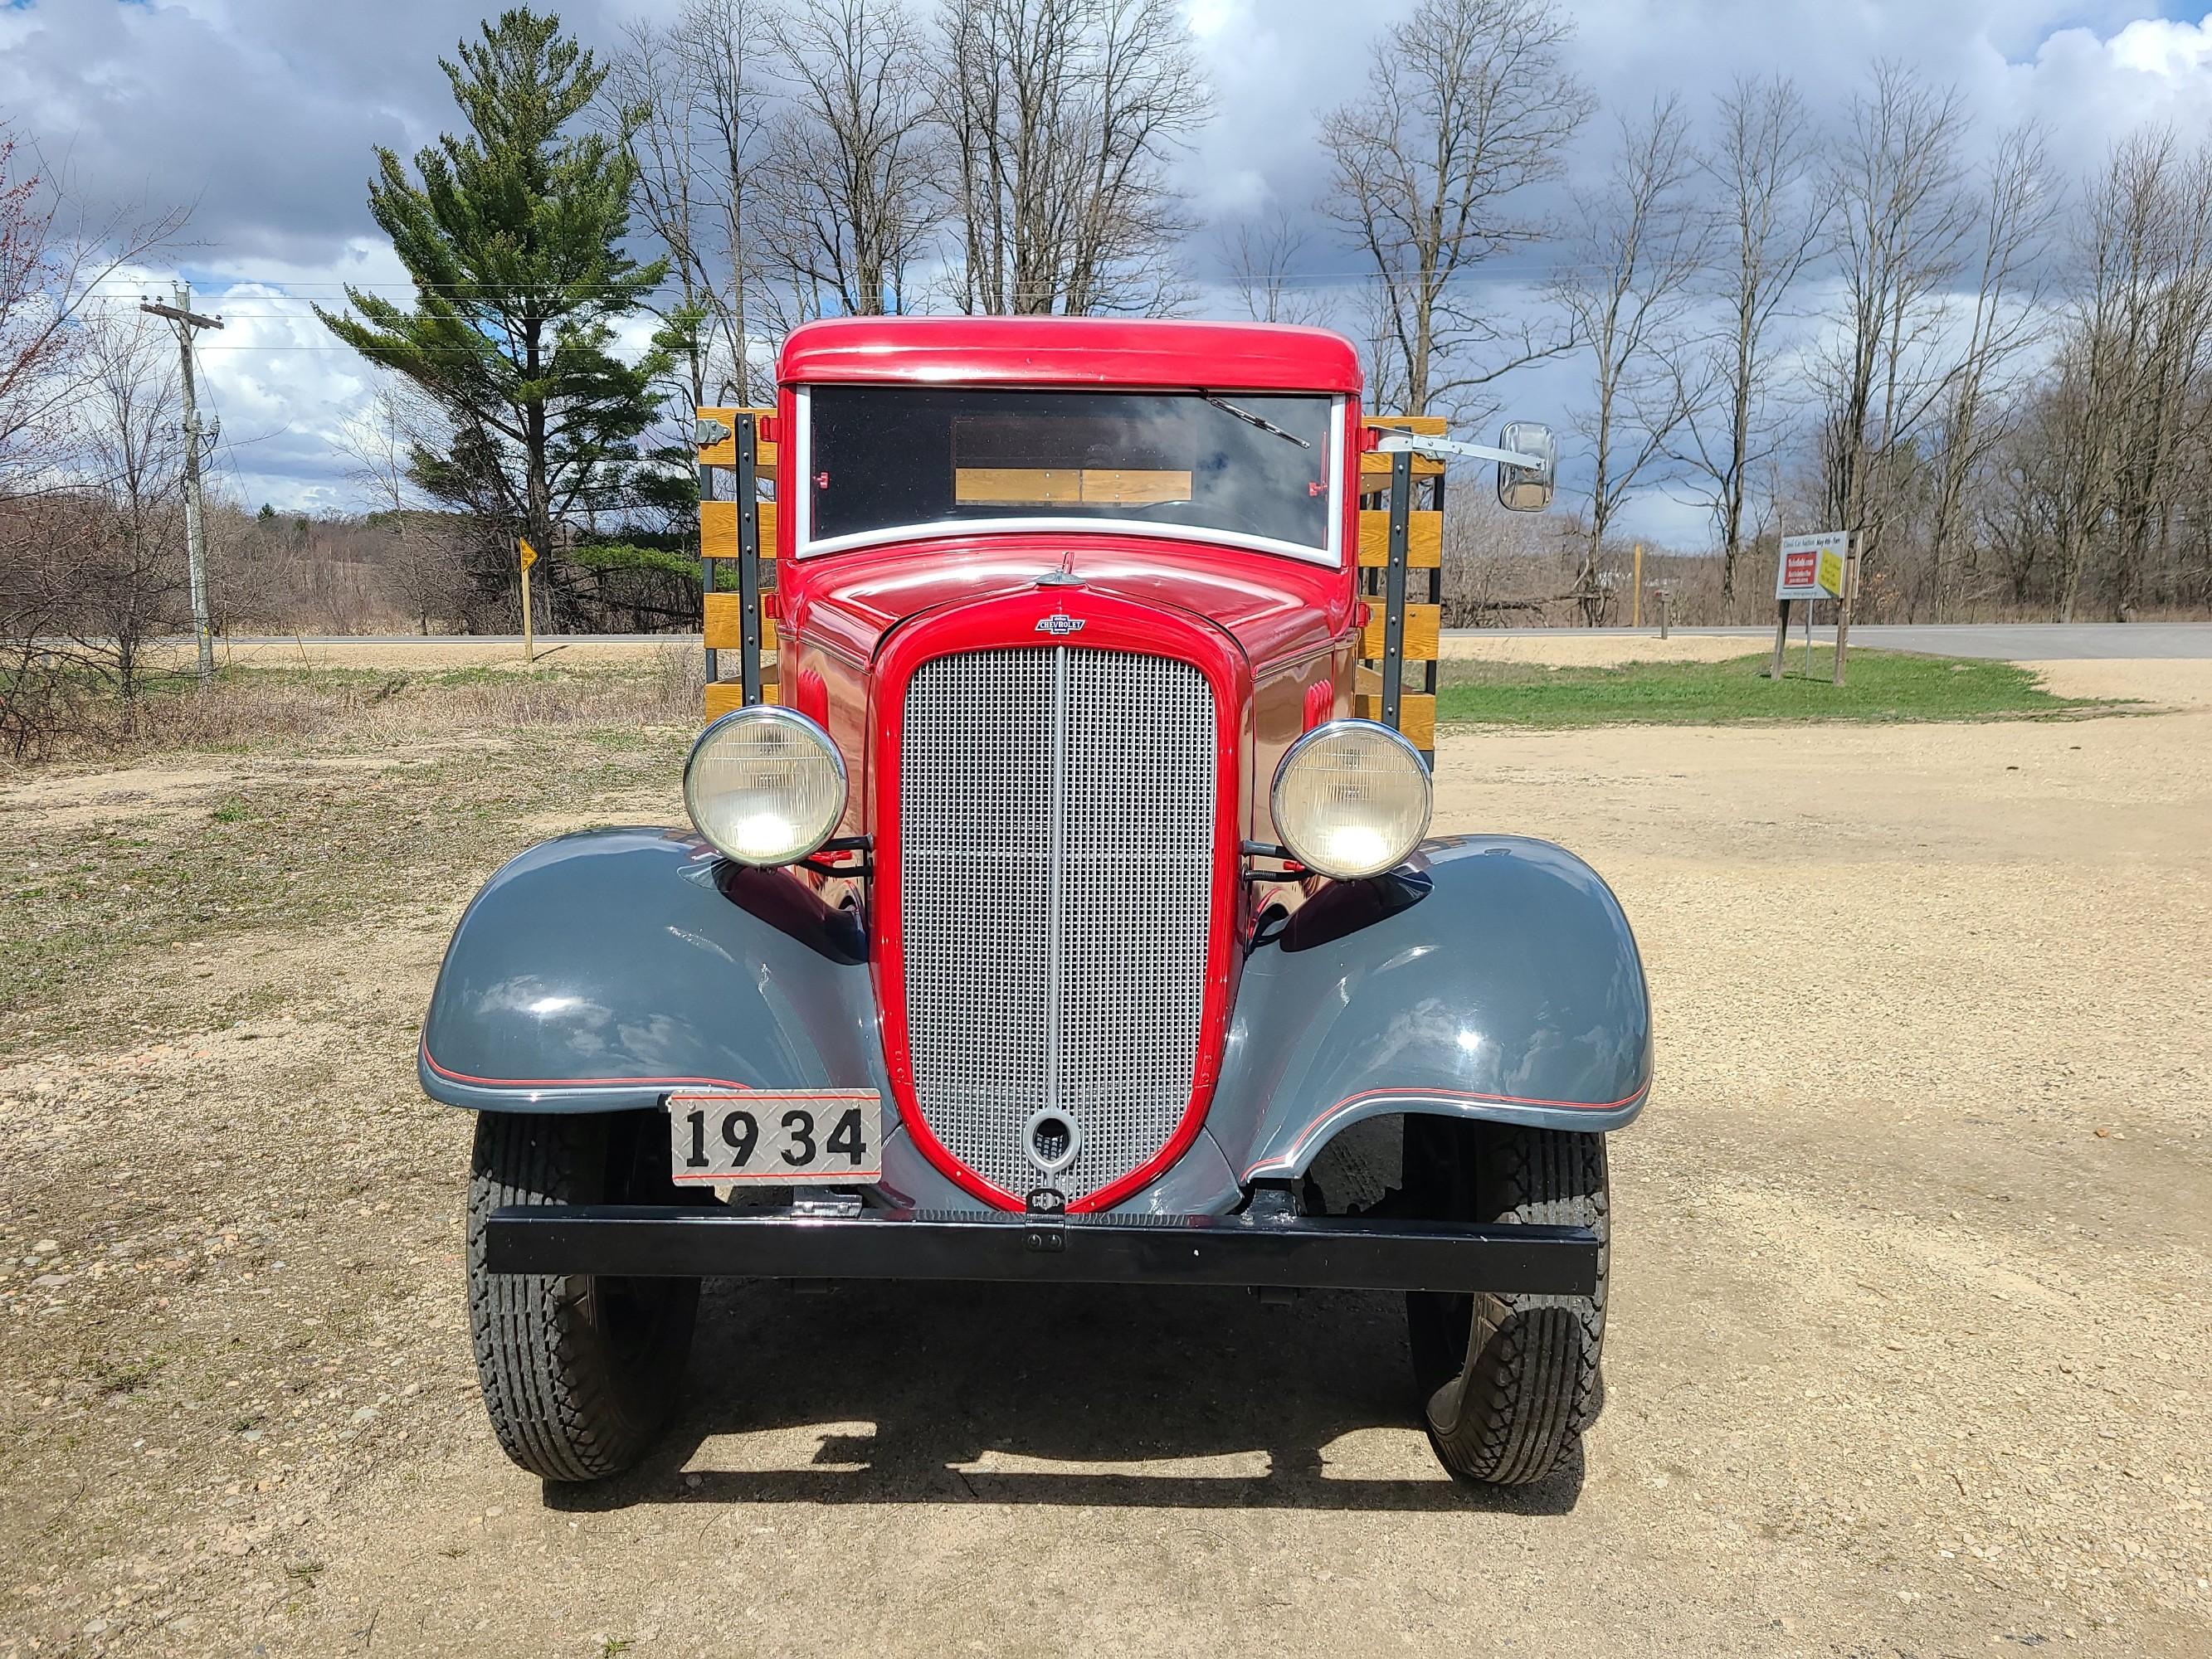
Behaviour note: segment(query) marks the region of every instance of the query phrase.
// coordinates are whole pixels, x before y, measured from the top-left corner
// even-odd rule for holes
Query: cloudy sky
[[[404,275],[369,221],[363,202],[374,144],[411,153],[452,122],[452,106],[435,59],[476,23],[478,5],[453,0],[0,0],[0,113],[93,200],[195,203],[182,272],[228,325],[204,340],[205,374],[224,426],[229,489],[249,503],[337,509],[352,504],[327,435],[365,393],[360,364],[306,310],[349,281],[403,289]],[[2168,120],[2192,137],[2212,135],[2212,0],[2164,5],[2088,0],[1563,0],[1580,27],[1572,61],[1607,108],[1642,108],[1656,91],[1680,90],[1699,105],[1738,75],[1786,72],[1819,102],[1841,103],[1875,58],[1895,58],[1962,88],[1988,133],[2032,114],[2045,121],[2071,172],[2091,169],[2113,140],[2145,120]],[[1189,250],[1194,270],[1218,283],[1222,227],[1275,207],[1305,217],[1325,176],[1314,137],[1322,113],[1350,94],[1374,38],[1411,11],[1413,0],[1182,0],[1216,94],[1218,113],[1181,166],[1203,231]],[[611,43],[623,19],[672,11],[676,0],[570,0],[562,16],[587,43]],[[1357,267],[1318,226],[1303,256],[1305,280],[1323,288]],[[1512,390],[1516,407],[1536,418],[1573,389],[1547,374]],[[1654,532],[1689,528],[1656,499],[1644,508]],[[1235,306],[1216,285],[1202,308]]]

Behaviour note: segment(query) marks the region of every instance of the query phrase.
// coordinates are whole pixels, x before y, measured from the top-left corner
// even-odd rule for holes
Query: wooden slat
[[[1409,692],[1401,695],[1400,708],[1400,729],[1402,734],[1418,748],[1428,751],[1435,747],[1436,698],[1432,694]],[[1354,713],[1359,718],[1378,721],[1382,718],[1382,699],[1379,690],[1354,696]]]
[[[957,503],[980,505],[1075,505],[1082,500],[1082,471],[1076,468],[1008,468],[958,467],[955,473],[955,498]]]
[[[1188,471],[1085,468],[1081,474],[1081,498],[1085,504],[1127,505],[1187,501],[1193,497],[1193,475]]]
[[[707,649],[736,651],[743,649],[743,607],[740,595],[733,592],[716,592],[704,595],[704,645]],[[764,617],[762,624],[762,650],[769,652],[776,647],[777,634],[774,620]]]
[[[737,460],[734,429],[732,437],[716,445],[696,447],[698,465],[734,468]],[[749,412],[758,417],[773,414],[773,410],[764,408],[750,410],[703,407],[696,410],[701,418],[721,421],[726,426],[732,426],[736,415]],[[757,443],[756,472],[765,473],[773,470],[776,463],[777,446],[770,443]]]
[[[1441,564],[1443,514],[1437,509],[1419,509],[1408,513],[1408,568],[1433,569]],[[1388,568],[1389,514],[1387,509],[1360,512],[1358,565],[1363,568]]]
[[[700,503],[703,557],[713,559],[736,559],[738,556],[737,515],[737,503],[733,501],[709,501]],[[765,560],[775,557],[777,524],[777,504],[762,501],[758,511],[761,556]]]
[[[1372,415],[1364,418],[1364,424],[1370,427],[1430,436],[1443,436],[1447,430],[1446,417],[1436,416]]]
[[[705,689],[704,703],[705,720],[709,722],[732,710],[744,706],[742,684],[736,680],[710,682]],[[779,690],[775,682],[764,680],[763,689],[763,701],[773,705],[780,701]]]
[[[1404,658],[1413,662],[1436,659],[1439,654],[1441,605],[1430,604],[1408,604],[1405,608],[1405,621],[1402,642]],[[1360,655],[1366,659],[1380,661],[1384,653],[1385,621],[1381,603],[1376,602],[1373,616],[1363,629]]]
[[[1387,488],[1391,470],[1392,456],[1382,452],[1370,452],[1361,454],[1362,493]],[[1435,459],[1417,454],[1413,457],[1412,477],[1424,478],[1441,477],[1444,471],[1443,463]]]

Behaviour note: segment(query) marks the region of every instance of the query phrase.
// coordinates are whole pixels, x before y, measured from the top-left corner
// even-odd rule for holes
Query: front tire
[[[691,1340],[699,1288],[698,1280],[491,1273],[485,1267],[485,1222],[501,1206],[648,1201],[666,1195],[665,1150],[654,1114],[520,1115],[486,1111],[478,1115],[468,1199],[467,1273],[473,1346],[485,1405],[499,1443],[514,1463],[549,1481],[582,1482],[620,1473],[643,1457],[673,1410]]]
[[[1602,1406],[1601,1356],[1609,1241],[1607,1175],[1603,1135],[1501,1124],[1414,1118],[1407,1121],[1407,1164],[1421,1170],[1427,1214],[1479,1224],[1535,1224],[1589,1227],[1601,1241],[1597,1287],[1592,1297],[1415,1293],[1408,1297],[1409,1341],[1429,1438],[1440,1461],[1457,1479],[1510,1486],[1542,1480],[1567,1462]]]

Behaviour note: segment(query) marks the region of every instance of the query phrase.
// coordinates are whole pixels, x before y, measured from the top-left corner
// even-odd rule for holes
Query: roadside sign
[[[520,564],[522,570],[526,571],[537,562],[538,556],[535,548],[526,539],[518,538],[520,551]]]
[[[1839,599],[1844,594],[1849,532],[1838,531],[1784,537],[1782,540],[1775,595],[1779,601]]]

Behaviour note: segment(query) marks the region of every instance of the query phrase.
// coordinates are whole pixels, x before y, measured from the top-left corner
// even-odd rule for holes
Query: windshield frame
[[[1326,543],[1314,545],[1236,532],[1143,520],[1046,514],[933,520],[822,538],[812,537],[811,492],[804,486],[812,471],[811,389],[815,384],[886,389],[885,383],[823,380],[793,386],[795,455],[791,499],[793,557],[804,558],[901,542],[986,534],[1047,533],[1127,535],[1233,547],[1285,556],[1334,569],[1344,563],[1344,498],[1348,394],[1316,390],[1299,394],[1273,388],[1113,386],[1006,386],[978,381],[972,390],[1217,398],[1308,396],[1328,398],[1327,477],[1332,509],[1325,515]]]

